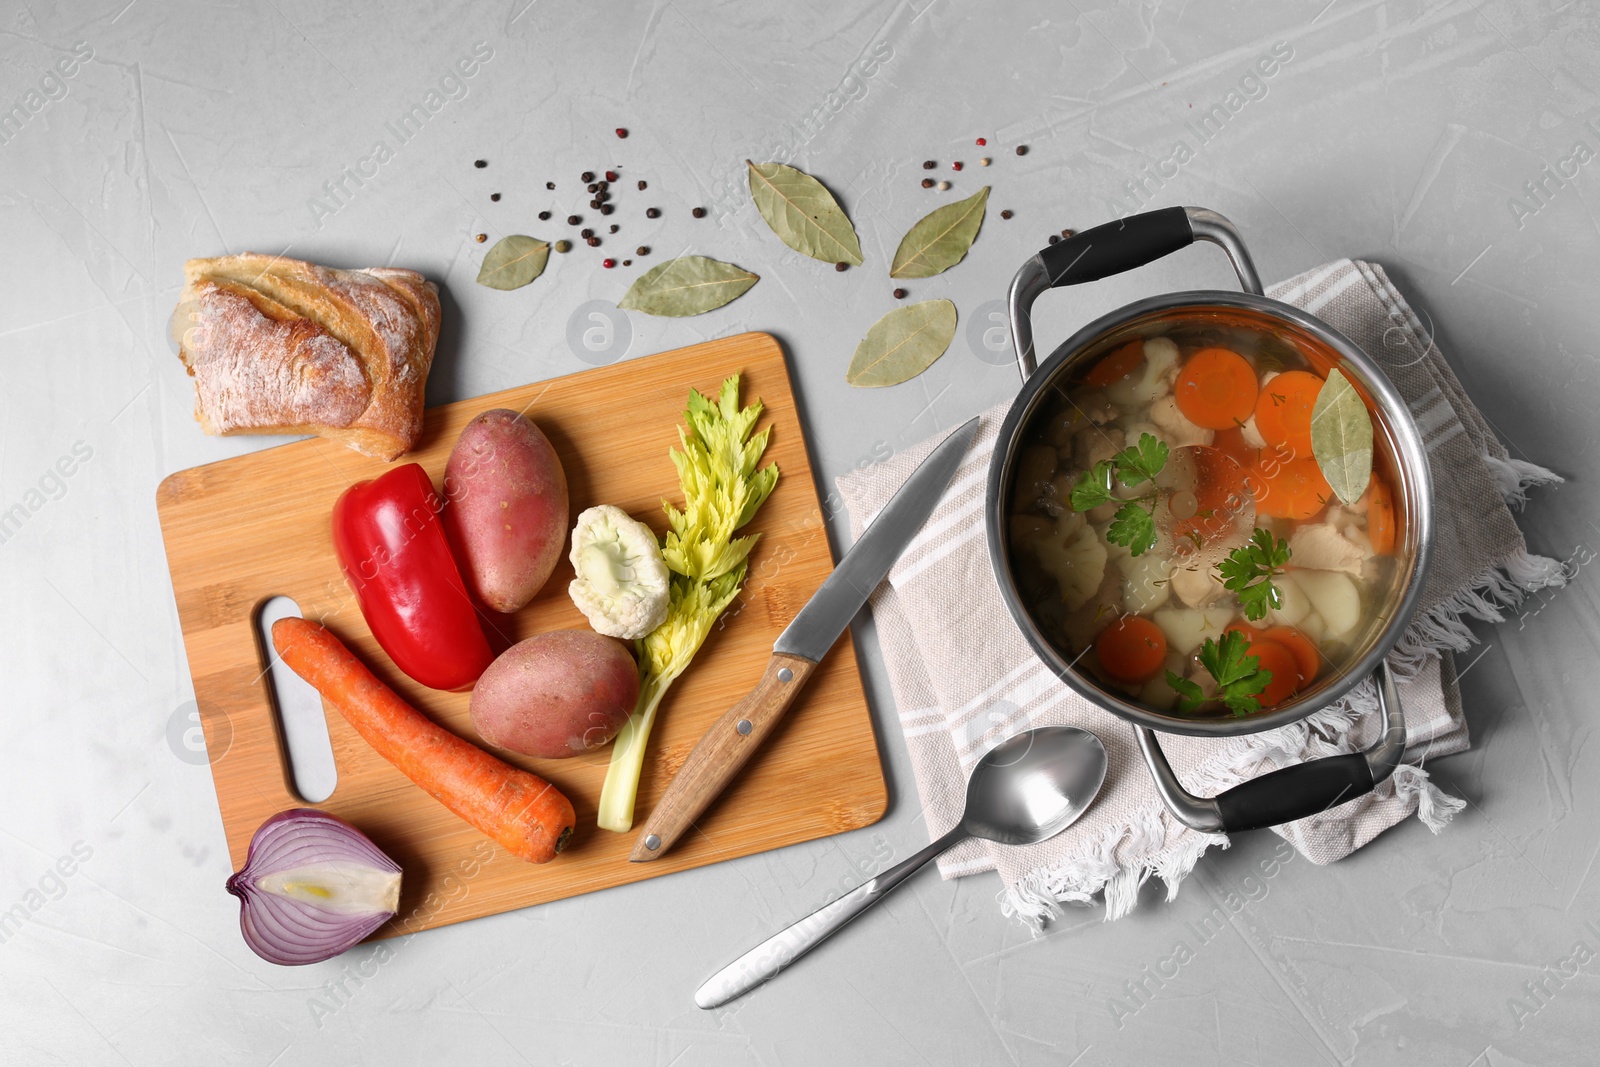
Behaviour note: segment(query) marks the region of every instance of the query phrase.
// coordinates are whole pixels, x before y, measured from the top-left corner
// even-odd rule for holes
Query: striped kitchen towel
[[[1003,910],[1037,925],[1066,903],[1088,903],[1103,892],[1109,920],[1134,907],[1140,885],[1154,874],[1166,882],[1169,900],[1207,847],[1227,845],[1227,837],[1188,830],[1163,808],[1137,750],[1131,727],[1072,693],[1034,655],[1002,603],[987,555],[982,513],[989,460],[1007,403],[983,413],[978,437],[937,509],[870,600],[931,840],[943,834],[961,815],[966,774],[985,750],[1011,734],[1036,725],[1069,724],[1094,731],[1110,757],[1105,787],[1085,816],[1059,836],[1037,846],[1009,847],[971,839],[944,854],[939,863],[945,878],[998,869],[1004,885]],[[1435,478],[1437,529],[1435,557],[1416,618],[1391,656],[1409,730],[1406,763],[1373,793],[1277,830],[1315,864],[1339,859],[1414,812],[1436,832],[1463,803],[1440,792],[1422,767],[1427,758],[1463,751],[1469,743],[1451,656],[1475,640],[1465,620],[1497,621],[1529,591],[1561,584],[1569,577],[1561,562],[1530,554],[1511,513],[1530,486],[1561,480],[1553,472],[1510,457],[1464,392],[1429,332],[1376,264],[1342,259],[1278,284],[1268,294],[1318,315],[1373,356],[1405,397],[1427,442]],[[1216,739],[1163,735],[1163,747],[1188,789],[1208,796],[1278,766],[1365,748],[1380,728],[1370,679],[1338,703],[1288,727],[1244,737]],[[929,442],[837,480],[856,537],[938,441]]]

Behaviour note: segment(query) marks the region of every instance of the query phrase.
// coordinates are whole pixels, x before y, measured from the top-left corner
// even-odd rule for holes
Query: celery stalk
[[[750,520],[777,482],[777,465],[756,468],[768,442],[769,430],[750,433],[763,408],[759,400],[742,409],[738,405],[738,375],[724,381],[716,403],[691,388],[680,438],[682,449],[670,450],[684,496],[682,510],[664,502],[670,530],[662,553],[672,574],[667,620],[637,643],[642,678],[639,704],[614,741],[611,760],[601,794],[597,821],[600,828],[622,833],[631,829],[639,779],[649,738],[662,699],[673,682],[685,671],[722,611],[735,599],[746,575],[748,556],[760,535],[732,536]]]

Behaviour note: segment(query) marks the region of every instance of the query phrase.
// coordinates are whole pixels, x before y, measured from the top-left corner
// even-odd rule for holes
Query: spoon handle
[[[959,824],[942,837],[905,860],[803,918],[750,950],[712,976],[696,991],[695,1001],[703,1009],[717,1007],[739,996],[774,976],[879,900],[902,881],[968,835]]]

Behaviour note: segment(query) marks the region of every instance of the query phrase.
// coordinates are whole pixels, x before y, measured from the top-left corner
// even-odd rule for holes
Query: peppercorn
[[[492,194],[490,198],[492,202],[498,202],[501,198],[501,194],[497,192]]]
[[[963,163],[959,161],[954,161],[951,166],[953,171],[961,171],[963,168]]]
[[[618,180],[618,176],[616,172],[612,170],[605,171],[605,180],[609,182]]]
[[[598,184],[594,182],[590,182],[586,187],[586,191],[592,195],[598,192],[599,188]]]
[[[609,228],[609,233],[614,234],[618,233],[620,228],[618,224],[611,224]]]
[[[589,228],[585,228],[580,231],[580,237],[584,239],[594,236],[593,230]]]
[[[551,215],[551,211],[542,211],[537,214],[540,221],[546,221],[550,219]]]
[[[652,207],[647,209],[645,213],[646,217],[650,219],[654,219],[660,217],[660,210]]]
[[[601,239],[596,236],[591,236],[585,241],[589,247],[599,247],[601,244]]]
[[[487,235],[484,233],[478,233],[474,238],[476,242],[481,243],[485,242],[487,239]]]
[[[923,169],[930,170],[936,168],[936,161],[929,159],[931,160],[925,160],[922,165]]]
[[[628,136],[628,130],[625,128],[617,128],[615,131],[615,135],[620,139],[626,139]]]
[[[644,180],[638,180],[637,186],[640,191],[643,191],[647,189],[647,182]]]
[[[648,255],[650,251],[648,246],[641,245],[636,250],[636,255],[642,257]]]
[[[596,183],[600,191],[607,191],[609,188],[610,182],[605,180],[601,180]]]
[[[546,186],[547,190],[553,191],[556,187],[554,181],[547,181]]]
[[[704,218],[707,213],[705,208],[701,207],[695,207],[691,213],[693,217],[697,219]]]
[[[631,266],[633,260],[629,259],[625,259],[621,262],[623,266]]]
[[[835,268],[837,272],[842,272],[848,269],[848,264],[842,261],[835,264]]]
[[[976,140],[976,145],[981,147],[987,144],[986,138],[982,137],[978,137]]]
[[[1049,238],[1048,243],[1052,245],[1058,244],[1061,240],[1060,236],[1056,234],[1052,234]]]
[[[610,215],[614,210],[613,205],[606,203],[602,203],[599,208],[601,215]]]
[[[951,183],[946,180],[942,180],[937,183],[937,190],[944,191],[950,189]]]
[[[906,288],[897,288],[893,290],[893,295],[896,300],[903,299],[908,295]]]
[[[487,161],[483,159],[479,159],[474,162],[474,167],[481,169],[487,167]]]
[[[598,210],[602,203],[597,199],[592,199],[588,202],[591,209]]]
[[[924,178],[921,182],[921,187],[925,189],[932,188],[935,184],[933,179],[929,178]]]
[[[607,269],[613,268],[616,264],[614,259],[610,258],[606,258],[602,260],[602,266]]]
[[[554,245],[555,251],[559,253],[567,253],[572,247],[571,242],[563,239],[557,241]]]
[[[990,157],[982,157],[979,161],[980,166],[986,167],[990,166],[992,161]]]
[[[610,200],[609,193],[603,188],[595,195],[595,199],[602,203],[604,203]]]
[[[595,182],[595,176],[593,172],[586,171],[580,175],[580,180],[586,184]]]
[[[566,220],[568,225],[579,225],[582,221],[581,216],[575,215],[569,215]]]
[[[1076,231],[1069,228],[1064,228],[1061,232],[1061,237],[1064,239],[1073,237]]]
[[[1013,217],[1014,213],[1011,209],[1003,209],[1000,213],[1000,217],[1003,219],[1009,219]]]
[[[1028,145],[1018,145],[1015,150],[1015,154],[1018,156],[1025,156],[1028,151]]]

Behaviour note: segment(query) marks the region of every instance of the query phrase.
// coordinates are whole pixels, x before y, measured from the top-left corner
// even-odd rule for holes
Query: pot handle
[[[1188,827],[1205,832],[1235,833],[1286,823],[1322,812],[1371,791],[1393,773],[1405,749],[1406,733],[1402,705],[1385,662],[1380,662],[1374,671],[1380,712],[1384,715],[1385,733],[1367,751],[1328,757],[1293,766],[1281,768],[1241,784],[1213,798],[1198,797],[1184,790],[1162,751],[1154,732],[1143,726],[1134,726],[1139,744],[1158,791],[1169,810]]]
[[[1138,214],[1086,230],[1043,250],[1026,262],[1014,277],[1008,296],[1010,326],[1021,376],[1025,382],[1038,367],[1031,332],[1031,306],[1040,294],[1051,288],[1097,280],[1150,263],[1202,239],[1222,246],[1233,266],[1243,289],[1259,295],[1263,293],[1261,282],[1240,234],[1229,220],[1215,211],[1194,207],[1173,207]]]

